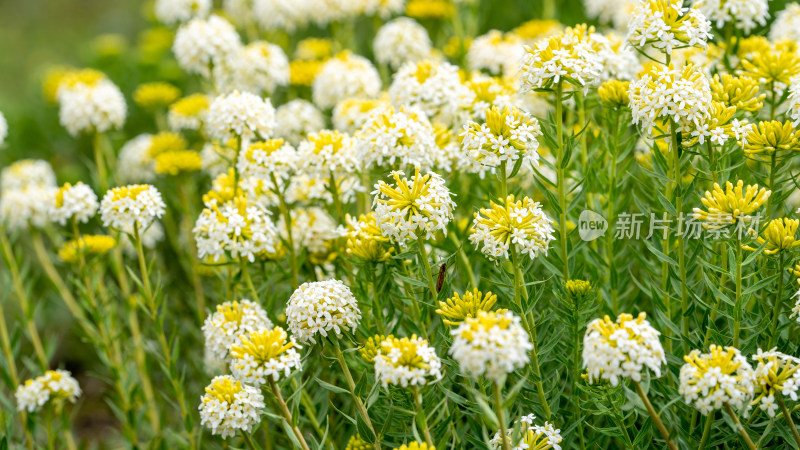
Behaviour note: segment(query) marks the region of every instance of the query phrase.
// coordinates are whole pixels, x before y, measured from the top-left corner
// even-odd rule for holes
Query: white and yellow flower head
[[[684,356],[685,363],[680,370],[680,380],[679,393],[684,397],[685,401],[696,408],[704,415],[721,408],[726,404],[738,409],[744,409],[749,407],[749,403],[754,393],[755,383],[755,374],[747,359],[734,347],[721,347],[711,344],[709,353],[702,353],[696,349],[691,351],[689,355]]]
[[[515,443],[513,429],[506,430],[507,437],[512,444],[514,450],[549,450],[547,449],[561,450],[560,444],[562,440],[560,429],[555,429],[554,425],[549,422],[545,422],[544,426],[533,424],[536,417],[532,414],[520,418],[516,422],[521,424],[520,435]],[[499,450],[503,448],[502,438],[499,430],[494,436],[490,442],[494,450]]]
[[[743,31],[745,35],[750,33],[755,28],[765,25],[769,14],[769,9],[768,0],[704,0],[697,3],[701,12],[714,24],[716,28],[722,30],[726,24],[731,23],[735,28]]]
[[[251,144],[245,149],[239,152],[237,167],[239,174],[242,178],[253,178],[264,183],[275,192],[280,192],[284,185],[297,170],[300,165],[300,159],[297,151],[282,139],[273,139],[264,141],[258,141]],[[278,186],[274,186],[277,181]]]
[[[766,244],[764,251],[765,254],[772,255],[782,252],[792,251],[800,245],[800,240],[797,240],[797,230],[800,225],[800,220],[796,219],[782,218],[778,218],[770,221],[760,235],[756,239],[756,245],[759,246]],[[754,251],[757,249],[749,246],[742,246],[745,250]]]
[[[499,204],[492,202],[490,208],[482,209],[477,213],[469,232],[469,240],[486,255],[492,258],[509,258],[509,251],[512,245],[517,253],[528,255],[532,260],[542,253],[547,254],[549,243],[555,239],[551,220],[543,211],[540,204],[526,197],[516,201],[514,195],[510,195]]]
[[[346,175],[354,173],[359,164],[356,153],[355,141],[348,135],[337,131],[325,130],[308,134],[307,139],[298,146],[298,156],[303,168],[309,175],[327,177],[334,175]]]
[[[87,70],[75,71],[64,77],[58,85],[57,98],[59,105],[59,121],[71,135],[76,136],[81,133],[103,133],[112,129],[121,127],[126,119],[127,108],[123,94],[118,87],[100,72],[89,69]]]
[[[48,402],[61,402],[68,401],[73,404],[81,394],[81,389],[78,383],[71,375],[70,371],[60,370],[49,370],[44,375],[28,380],[17,388],[15,395],[17,403],[17,410],[32,413],[38,411]]]
[[[201,75],[207,77],[211,75],[212,68],[223,63],[238,52],[242,45],[238,34],[233,26],[226,20],[216,15],[211,15],[208,19],[200,18],[195,18],[180,27],[176,33],[172,48],[174,54],[180,67],[189,73]]]
[[[199,409],[202,425],[211,429],[212,435],[219,435],[223,438],[232,437],[239,431],[249,434],[253,427],[261,422],[261,415],[265,406],[263,394],[255,387],[245,384],[229,375],[215,377],[205,389],[205,393],[201,398]]]
[[[441,361],[436,354],[435,349],[428,344],[427,340],[412,335],[411,339],[407,337],[402,338],[388,337],[380,343],[377,354],[374,359],[374,366],[376,377],[386,388],[390,384],[405,387],[410,386],[420,386],[442,378],[441,367]]]
[[[358,158],[364,167],[395,167],[418,166],[424,169],[432,168],[436,162],[435,154],[438,150],[433,127],[423,112],[410,108],[403,108],[397,109],[388,105],[376,109],[371,112],[369,118],[355,135]]]
[[[388,91],[391,102],[396,107],[414,108],[424,113],[432,122],[455,126],[461,123],[465,115],[465,111],[473,102],[474,95],[462,81],[457,66],[441,61],[430,59],[424,59],[419,61],[405,63],[396,73]]]
[[[693,65],[687,65],[681,68],[677,67],[673,64],[668,67],[654,66],[643,74],[641,78],[633,82],[630,87],[630,106],[635,124],[639,124],[650,134],[660,120],[671,120],[675,122],[682,128],[698,127],[704,120],[709,111],[712,101],[712,97],[708,78]]]
[[[282,105],[276,109],[276,124],[275,133],[278,138],[284,139],[292,145],[297,146],[310,134],[322,130],[325,126],[325,120],[321,113],[311,102],[301,99],[294,99]]]
[[[358,308],[358,303],[349,288],[342,282],[337,279],[317,282],[305,282],[291,295],[285,311],[289,327],[296,339],[302,343],[310,342],[315,343],[317,338],[326,337],[332,334],[331,338],[337,338],[346,332],[353,333],[361,319],[361,314]]]
[[[468,68],[474,71],[485,71],[493,75],[514,76],[519,68],[519,62],[525,52],[523,40],[514,33],[504,33],[498,30],[489,30],[488,32],[475,38],[470,45],[466,56]]]
[[[391,105],[388,96],[384,95],[377,99],[355,98],[346,99],[339,102],[334,108],[332,114],[332,122],[336,130],[348,133],[353,134],[360,130],[369,119],[373,110]]]
[[[53,220],[65,226],[67,221],[73,219],[79,222],[85,223],[95,215],[99,206],[97,196],[91,188],[80,181],[73,186],[68,182],[60,188],[56,195],[55,204],[50,213]]]
[[[497,300],[497,296],[490,291],[483,293],[476,288],[471,291],[466,291],[462,296],[455,292],[453,296],[445,301],[440,301],[436,313],[442,317],[442,321],[447,325],[453,326],[457,326],[463,322],[466,318],[472,318],[477,316],[479,312],[490,312]],[[506,310],[498,310],[498,312],[503,312]]]
[[[366,215],[361,215],[357,218],[347,215],[346,220],[347,224],[346,237],[346,250],[347,254],[355,256],[366,261],[375,262],[384,262],[390,259],[394,250],[389,238],[383,236],[380,229],[377,225],[375,214],[372,212]]]
[[[407,62],[414,62],[429,57],[432,50],[432,44],[426,29],[421,25],[409,17],[399,17],[384,24],[376,33],[373,45],[376,61],[380,64],[385,64],[395,69]]]
[[[197,219],[193,232],[195,237],[199,258],[211,258],[216,262],[222,260],[243,258],[253,262],[261,253],[275,253],[278,242],[277,231],[268,210],[250,201],[243,195],[238,195],[231,199],[223,202],[212,199],[206,206]]]
[[[716,183],[712,192],[707,191],[701,201],[707,210],[700,208],[694,208],[693,218],[704,222],[703,226],[707,229],[718,229],[741,222],[748,223],[752,221],[752,215],[766,203],[772,192],[764,188],[759,189],[758,185],[749,185],[745,187],[742,180],[738,180],[735,187],[730,181],[726,182],[725,191]]]
[[[229,348],[234,345],[238,345],[242,336],[264,329],[272,329],[273,325],[263,308],[255,302],[248,300],[241,300],[237,301],[227,301],[217,306],[214,312],[205,319],[202,329],[204,336],[206,350],[210,360],[222,361],[225,366],[230,360]]]
[[[577,87],[583,87],[594,84],[598,81],[602,67],[601,61],[590,38],[590,34],[594,33],[594,29],[583,24],[575,27],[565,29],[562,33],[537,41],[533,47],[526,46],[519,75],[524,88],[529,89],[549,88],[562,81]]]
[[[205,115],[210,105],[209,97],[204,94],[192,94],[178,100],[170,105],[168,112],[167,119],[170,129],[174,131],[189,130],[199,130],[205,120]]]
[[[331,109],[339,102],[348,98],[374,98],[379,95],[381,88],[381,81],[379,73],[369,60],[361,56],[348,52],[343,52],[325,62],[312,84],[312,99],[317,106],[322,109]]]
[[[608,316],[596,319],[589,323],[584,337],[582,358],[584,367],[587,371],[589,382],[593,383],[597,380],[606,380],[613,386],[618,385],[620,379],[629,378],[637,382],[642,380],[645,369],[650,369],[656,377],[660,377],[662,364],[666,364],[665,354],[659,339],[660,334],[646,319],[646,315],[643,311],[635,318],[629,314],[620,314],[614,323]]]
[[[113,188],[106,193],[101,201],[100,208],[101,219],[104,226],[114,228],[124,232],[132,234],[137,227],[140,234],[157,219],[165,213],[166,206],[159,191],[153,185],[130,185]]]
[[[798,391],[800,387],[800,359],[780,352],[775,349],[765,352],[760,349],[751,359],[757,363],[755,370],[755,398],[751,401],[751,406],[757,406],[768,413],[770,417],[774,417],[777,409],[776,396],[784,396],[794,401],[798,401]]]
[[[649,45],[671,55],[674,49],[693,47],[707,48],[707,41],[711,39],[711,24],[697,5],[691,7],[683,7],[683,0],[642,0],[635,9],[628,25],[628,35],[627,40],[634,46],[642,49]]]
[[[470,116],[476,121],[486,121],[486,113],[493,105],[501,109],[512,106],[519,107],[521,103],[519,97],[512,85],[511,80],[498,77],[489,76],[475,71],[466,82],[466,86],[473,92],[473,102],[469,109]]]
[[[375,185],[373,207],[376,219],[376,225],[380,228],[383,235],[392,238],[395,242],[403,244],[408,240],[431,239],[437,231],[447,232],[447,225],[453,217],[454,203],[442,177],[432,172],[422,176],[417,168],[412,179],[405,178],[403,171],[393,171],[392,175],[395,181],[394,187],[381,180]]]
[[[205,17],[211,9],[212,4],[212,0],[155,0],[154,12],[157,19],[162,23],[169,25],[186,22],[197,17]]]
[[[218,90],[225,92],[239,90],[254,93],[271,95],[277,87],[289,85],[290,76],[289,60],[280,46],[264,41],[254,41],[233,54],[221,65],[214,67],[214,80],[217,85]]]
[[[0,191],[0,223],[11,230],[23,230],[29,227],[44,228],[51,220],[51,212],[55,204],[55,198],[58,191],[58,187],[33,185],[25,188]]]
[[[283,328],[277,326],[271,329],[263,328],[240,336],[240,341],[231,345],[230,350],[231,361],[230,365],[231,371],[237,379],[257,387],[268,382],[270,377],[277,382],[281,376],[288,377],[292,370],[301,370],[301,358],[295,348],[301,348],[287,334]]]
[[[771,25],[769,33],[769,39],[774,42],[786,40],[796,42],[800,42],[800,4],[796,3],[788,3],[786,8],[776,14],[775,20]]]
[[[505,380],[506,375],[524,366],[529,360],[528,354],[533,347],[527,334],[520,323],[520,318],[509,311],[497,311],[491,312],[479,311],[476,317],[468,317],[456,328],[450,332],[453,337],[453,343],[449,352],[458,363],[462,372],[471,377],[476,378],[483,375],[495,382],[499,383]]]
[[[512,167],[520,157],[526,165],[531,164],[537,167],[539,159],[538,150],[539,146],[538,137],[542,134],[538,120],[519,109],[512,106],[499,107],[493,106],[485,111],[485,123],[468,122],[464,125],[463,130],[459,135],[463,151],[469,154],[471,158],[482,165],[494,168],[505,162],[508,170]]]
[[[56,177],[51,165],[47,161],[34,159],[22,159],[11,164],[0,171],[0,191],[4,192],[23,189],[31,187],[56,187]]]
[[[253,93],[235,91],[229,94],[218,96],[211,104],[206,117],[207,121],[206,127],[211,136],[221,141],[226,141],[233,138],[252,139],[260,137],[265,139],[270,137],[275,127],[275,111],[269,99],[262,99]]]

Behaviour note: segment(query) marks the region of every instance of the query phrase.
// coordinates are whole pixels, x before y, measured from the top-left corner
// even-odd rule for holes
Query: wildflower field
[[[128,0],[106,4],[118,33],[88,37],[81,27],[105,20],[91,1],[75,33],[58,42],[34,30],[17,76],[9,76],[11,42],[0,44],[0,154],[0,449],[445,449],[777,449],[800,448],[800,237],[800,3],[763,0]],[[0,18],[0,38],[16,35],[9,15]]]

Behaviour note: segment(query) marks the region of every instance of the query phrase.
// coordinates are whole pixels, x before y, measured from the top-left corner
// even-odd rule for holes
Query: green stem
[[[499,428],[499,433],[502,440],[502,446],[503,450],[510,450],[511,448],[509,440],[506,431],[504,416],[503,403],[502,390],[500,384],[495,382],[493,384],[495,408],[498,420]]]
[[[607,149],[612,160],[609,165],[609,187],[607,213],[606,213],[609,229],[613,230],[615,226],[615,208],[617,185],[616,177],[617,173],[617,149],[619,121],[619,113],[614,110],[614,127],[612,131],[612,139]],[[609,279],[609,285],[611,300],[612,312],[616,314],[619,309],[619,302],[616,285],[616,268],[614,238],[614,233],[610,232],[606,234],[606,254]]]
[[[297,260],[292,232],[292,220],[290,211],[285,200],[284,192],[281,192],[278,187],[279,185],[274,173],[270,173],[272,181],[279,199],[279,210],[282,217],[283,217],[286,229],[289,256],[292,278],[292,285],[293,289],[297,289],[299,286],[299,281]]]
[[[608,401],[613,413],[612,417],[617,427],[620,431],[629,450],[634,450],[635,448],[632,442],[628,433],[627,428],[622,419],[616,404],[611,397],[610,393],[610,389],[606,388],[605,390]]]
[[[94,136],[93,145],[93,152],[95,163],[98,172],[100,192],[104,192],[107,191],[109,184],[108,175],[108,171],[105,160],[103,148],[105,138],[103,133],[96,132]]]
[[[561,256],[563,265],[562,272],[563,281],[569,280],[568,241],[567,240],[567,210],[565,170],[564,163],[565,152],[563,138],[563,106],[562,102],[563,90],[563,80],[559,80],[556,87],[555,114],[557,141],[557,159],[556,164],[557,186],[559,209],[559,235],[561,250]]]
[[[293,422],[292,416],[273,377],[269,376],[268,378],[271,389],[280,407],[283,416],[293,431],[303,450],[310,450],[301,431]]]
[[[785,266],[784,268],[785,262],[784,251],[779,252],[778,279],[777,295],[776,295],[773,307],[771,328],[770,331],[769,344],[766,348],[773,348],[777,343],[778,325],[780,313],[782,305],[782,301],[784,285],[783,281]]]
[[[800,437],[791,417],[791,414],[786,407],[782,395],[776,395],[775,397],[778,404],[783,414],[792,433],[794,440],[800,449]]]
[[[251,450],[259,450],[257,446],[253,443],[252,439],[249,434],[250,433],[244,432],[242,433],[244,441]]]
[[[155,301],[150,283],[146,260],[138,222],[134,222],[134,238],[136,245],[140,275],[143,291],[147,305],[150,310],[150,313],[154,318],[157,314]]]
[[[689,315],[688,311],[689,307],[684,241],[681,233],[677,233],[676,236],[679,264],[679,273],[681,286],[680,290],[681,300],[681,328],[684,345],[684,349],[687,353],[690,346],[690,341],[689,334],[690,330]],[[682,211],[682,186],[680,152],[678,144],[678,139],[677,124],[673,121],[671,124],[671,145],[672,149],[675,189],[675,197],[674,201],[676,213],[679,217]]]
[[[538,355],[538,343],[535,319],[533,315],[528,316],[522,302],[522,297],[528,300],[528,293],[524,286],[524,279],[519,262],[515,246],[513,244],[508,251],[510,251],[514,275],[514,301],[518,308],[522,323],[531,340],[532,345],[531,356],[531,364],[536,378],[534,382],[536,386],[538,399],[545,413],[545,418],[550,421],[551,415],[550,407],[544,391]]]
[[[240,257],[240,269],[246,284],[253,298],[256,303],[260,304],[260,299],[257,290],[254,285],[244,257]]]
[[[637,393],[643,402],[652,420],[662,437],[665,441],[670,450],[678,450],[677,446],[670,440],[668,431],[664,424],[645,393],[638,382],[632,381]]]
[[[420,236],[417,241],[418,243],[418,249],[420,256],[421,261],[426,275],[430,292],[434,301],[438,298],[438,292],[436,286],[436,282],[433,277],[432,269],[428,260],[428,255],[425,249],[425,239]]]
[[[733,346],[738,348],[741,323],[743,314],[742,293],[742,248],[741,241],[737,239],[736,244],[736,288],[734,308],[734,325]]]
[[[334,344],[334,350],[338,361],[343,371],[350,392],[356,404],[357,411],[361,418],[375,437],[375,441],[374,444],[375,450],[381,450],[380,441],[379,437],[375,431],[367,410],[362,400],[356,393],[356,386],[339,344],[338,339],[334,337],[331,339]]]
[[[734,429],[740,434],[750,450],[756,450],[756,447],[749,435],[740,422],[736,414],[728,403],[724,403],[724,408],[733,421],[734,423]]]
[[[702,437],[697,450],[704,450],[709,438],[711,434],[711,430],[714,422],[715,416],[716,411],[711,411],[711,413],[707,416]]]
[[[0,226],[0,243],[7,266],[11,274],[13,288],[17,297],[21,311],[24,317],[30,340],[34,348],[39,365],[43,372],[48,371],[49,365],[34,319],[29,298],[20,275],[19,269],[10,244],[4,229]]]
[[[434,443],[428,426],[426,413],[422,405],[422,398],[418,386],[414,385],[410,387],[414,398],[417,413],[416,418],[417,423],[423,434],[425,441],[430,448],[434,448]]]

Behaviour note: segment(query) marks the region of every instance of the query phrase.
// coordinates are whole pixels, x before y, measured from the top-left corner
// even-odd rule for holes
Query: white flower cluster
[[[555,239],[554,234],[553,222],[542,209],[540,204],[526,197],[516,202],[513,195],[509,195],[502,204],[492,203],[490,209],[481,209],[475,216],[473,226],[470,230],[469,240],[486,255],[494,259],[502,257],[508,259],[508,252],[513,244],[515,251],[534,259],[542,253],[547,254],[549,243]]]
[[[56,177],[51,165],[47,161],[34,159],[24,159],[15,162],[0,171],[0,191],[6,192],[7,191],[24,189],[32,187],[42,187],[47,186],[51,187],[56,185]]]
[[[536,419],[535,414],[529,414],[518,419],[515,423],[521,423],[520,431],[521,435],[517,442],[512,446],[512,450],[549,450],[547,449],[561,450],[560,444],[562,440],[560,429],[555,429],[554,425],[546,421],[544,425],[537,425],[532,422]],[[490,442],[492,446],[493,450],[499,450],[503,448],[503,443],[500,432],[498,430]],[[513,437],[513,429],[509,429],[505,431],[510,442]]]
[[[342,232],[334,220],[324,209],[317,207],[310,207],[306,208],[295,208],[292,212],[292,236],[297,250],[305,248],[311,254],[321,254],[329,252],[328,244],[333,240],[342,236]],[[286,232],[285,220],[281,216],[278,226],[282,234]]]
[[[589,323],[584,337],[582,354],[583,366],[586,370],[591,384],[596,380],[606,380],[613,386],[618,385],[620,378],[629,378],[637,382],[642,380],[644,369],[649,368],[657,377],[661,377],[661,365],[666,363],[665,353],[659,339],[660,334],[646,319],[646,315],[643,311],[635,318],[629,314],[620,314],[615,323],[607,316],[601,319],[596,319]]]
[[[755,379],[755,398],[751,404],[753,406],[758,405],[760,409],[765,410],[770,417],[774,417],[778,407],[775,396],[780,395],[787,397],[794,401],[798,401],[798,390],[800,390],[800,359],[778,351],[774,348],[765,352],[760,349],[751,359],[758,363],[754,371]]]
[[[693,127],[699,127],[708,113],[712,102],[712,97],[708,78],[691,64],[681,68],[671,67],[655,67],[637,80],[631,83],[630,90],[630,106],[634,124],[641,124],[647,133],[651,133],[658,120],[666,119],[676,121],[680,126],[679,131]]]
[[[590,37],[596,49],[602,68],[599,75],[599,81],[614,80],[625,80],[630,81],[634,80],[642,68],[639,58],[636,52],[619,37],[613,34],[603,35],[599,33],[592,33]]]
[[[157,20],[165,24],[170,25],[178,23],[186,22],[196,17],[204,17],[210,12],[212,0],[155,0],[154,11]]]
[[[18,161],[3,169],[0,173],[0,223],[6,226],[10,230],[23,230],[30,226],[41,228],[47,225],[51,219],[50,213],[54,205],[57,191],[55,175],[50,164],[42,160],[25,159]]]
[[[344,100],[338,103],[333,110],[332,115],[332,122],[336,130],[353,134],[360,130],[363,126],[370,118],[373,111],[378,108],[391,105],[388,99],[384,96],[378,99],[365,99],[353,98]]]
[[[204,337],[205,347],[209,360],[222,361],[224,366],[230,359],[229,350],[231,346],[239,344],[242,336],[265,328],[270,329],[274,326],[263,308],[253,301],[244,299],[237,301],[228,301],[216,306],[216,311],[206,318],[202,327]]]
[[[311,1],[307,0],[295,0],[291,1],[281,0],[253,0],[252,10],[255,20],[259,27],[266,31],[277,30],[284,30],[288,32],[293,32],[298,28],[305,26],[308,22],[311,8],[313,5]]]
[[[580,25],[573,28],[567,28],[564,32],[536,42],[532,47],[526,46],[519,75],[523,87],[527,89],[547,88],[562,81],[584,88],[597,82],[602,68],[601,61],[589,37],[594,29],[587,29],[585,25]]]
[[[77,182],[74,186],[68,183],[61,188],[56,195],[55,204],[50,213],[52,220],[64,225],[71,219],[84,223],[93,217],[96,213],[99,205],[97,196],[90,187],[81,182]]]
[[[683,356],[686,363],[681,368],[679,378],[679,393],[684,397],[686,402],[695,407],[704,415],[721,408],[727,403],[737,409],[747,408],[754,393],[755,374],[746,357],[742,356],[738,349],[731,347],[724,348],[711,344],[709,353],[702,353],[696,349],[691,351],[689,355]]]
[[[286,307],[285,313],[290,330],[299,342],[304,343],[310,342],[315,343],[318,336],[327,337],[332,329],[337,337],[344,332],[354,332],[360,321],[361,314],[358,308],[358,303],[349,288],[342,282],[338,280],[328,280],[324,281],[303,283],[291,296]]]
[[[400,338],[389,337],[380,343],[377,354],[374,360],[374,366],[376,377],[385,388],[390,384],[405,387],[410,386],[420,386],[428,383],[429,379],[438,380],[442,378],[441,368],[442,364],[433,347],[429,346],[428,341],[414,335],[410,338]]]
[[[276,137],[284,139],[292,145],[296,146],[311,133],[321,130],[325,127],[325,120],[320,111],[311,103],[302,99],[294,99],[284,104],[277,108],[275,113],[276,123],[275,131]]]
[[[719,29],[723,29],[726,24],[731,23],[738,29],[743,30],[744,34],[750,34],[751,31],[758,26],[764,26],[769,15],[769,9],[768,0],[703,0],[698,2],[698,6],[701,12]]]
[[[249,44],[241,49],[226,60],[225,64],[216,67],[214,73],[216,77],[215,81],[221,91],[229,92],[239,90],[255,93],[262,93],[271,94],[277,87],[287,85],[289,81],[289,61],[282,48],[277,45],[262,41],[257,41]]]
[[[433,154],[437,151],[437,147],[433,128],[425,115],[415,110],[406,108],[396,109],[391,106],[385,106],[373,111],[367,121],[356,135],[358,159],[365,168],[390,166],[395,167],[418,166],[424,168],[431,168],[434,164]]]
[[[8,135],[8,125],[7,121],[2,112],[0,112],[0,145],[1,147],[4,143]]]
[[[263,394],[256,388],[245,384],[228,375],[216,376],[206,388],[205,393],[201,398],[199,409],[202,425],[210,428],[213,435],[219,435],[223,438],[234,436],[238,429],[249,434],[253,426],[261,422],[261,413],[265,407]]]
[[[800,124],[800,76],[796,76],[791,80],[791,84],[789,88],[788,105],[789,110],[788,113],[793,120],[793,126],[796,127]]]
[[[240,152],[236,167],[243,178],[251,178],[263,182],[277,192],[283,186],[273,186],[273,176],[279,184],[287,181],[300,165],[298,153],[291,145],[285,143],[280,139],[253,143],[245,150]]]
[[[440,175],[430,172],[422,176],[417,168],[412,179],[405,178],[404,171],[391,171],[396,184],[392,186],[381,180],[375,185],[373,207],[377,224],[384,236],[392,238],[397,243],[404,244],[406,240],[432,239],[437,231],[447,232],[447,225],[453,217],[453,211],[456,205],[451,198],[451,194]]]
[[[211,75],[212,68],[225,63],[227,59],[240,50],[242,44],[234,27],[226,20],[213,14],[208,19],[196,18],[181,26],[176,33],[172,49],[180,67],[189,73],[201,75],[207,77]]]
[[[400,17],[386,23],[377,31],[373,44],[375,58],[378,63],[387,65],[392,68],[397,68],[408,62],[413,62],[427,58],[431,55],[432,43],[425,28],[412,19],[405,17]]]
[[[329,177],[331,174],[338,175],[352,174],[359,165],[356,153],[356,143],[350,136],[336,131],[323,130],[309,135],[305,141],[298,146],[298,156],[304,170],[311,176]]]
[[[596,18],[600,23],[613,25],[613,28],[620,30],[625,30],[633,12],[640,0],[583,0],[584,10],[588,18]]]
[[[312,98],[315,104],[322,109],[331,109],[339,102],[346,99],[358,97],[375,98],[380,94],[381,86],[381,81],[379,73],[369,60],[361,56],[346,51],[326,61],[312,83]]]
[[[520,318],[509,311],[497,311],[489,312],[479,311],[477,317],[468,317],[455,329],[450,332],[453,337],[453,343],[449,352],[459,364],[461,371],[470,376],[476,378],[484,375],[493,381],[500,383],[505,379],[506,375],[530,362],[528,354],[533,348],[528,335],[520,323]]]
[[[789,3],[784,10],[777,13],[776,18],[770,27],[769,36],[770,41],[777,42],[784,40],[788,40],[796,42],[800,42],[800,3]]]
[[[275,327],[271,329],[264,328],[240,337],[240,343],[234,344],[230,347],[231,360],[230,367],[232,373],[237,379],[258,387],[268,382],[269,377],[277,382],[282,375],[287,378],[293,369],[301,370],[301,358],[295,347],[299,348],[293,338],[289,338],[284,329],[280,327]]]
[[[27,381],[18,387],[15,393],[18,410],[32,413],[37,411],[49,401],[64,400],[74,403],[81,394],[81,389],[77,381],[71,375],[70,371],[60,370],[50,370],[43,375]]]
[[[501,75],[512,77],[516,74],[520,61],[525,53],[523,40],[511,33],[505,34],[498,30],[490,30],[486,34],[476,37],[470,45],[466,56],[467,64],[470,70],[477,71],[485,70],[494,75]]]
[[[431,121],[448,125],[457,125],[463,121],[466,109],[473,103],[474,94],[461,80],[458,67],[449,63],[430,60],[406,63],[395,73],[393,81],[388,91],[392,104],[396,107],[411,107],[424,112]]]
[[[234,138],[253,139],[259,136],[266,138],[270,136],[275,126],[275,111],[269,99],[264,99],[249,92],[235,91],[229,94],[216,97],[210,105],[207,117],[207,128],[210,135],[223,142]]]
[[[470,158],[484,166],[495,168],[507,161],[507,169],[511,169],[516,161],[521,157],[526,165],[538,166],[539,157],[538,150],[539,146],[538,137],[542,135],[539,121],[516,107],[506,107],[500,108],[493,106],[485,111],[485,123],[481,124],[471,121],[464,124],[463,131],[459,134],[463,152],[467,153]]]
[[[114,228],[132,235],[137,227],[140,234],[156,220],[165,213],[166,206],[159,191],[153,185],[129,185],[110,189],[104,196],[100,205],[101,220],[104,226]]]
[[[696,5],[690,8],[683,6],[684,0],[642,0],[636,8],[628,25],[628,35],[627,40],[634,46],[643,48],[649,44],[671,55],[674,49],[689,47],[707,48],[707,41],[711,39],[711,23]]]
[[[89,133],[94,132],[103,133],[113,128],[118,128],[122,126],[126,118],[127,108],[123,94],[115,84],[108,79],[104,78],[91,83],[78,82],[68,86],[63,86],[58,89],[59,117],[60,122],[72,136],[76,136],[83,132]]]
[[[222,203],[213,198],[203,210],[197,220],[193,232],[195,237],[198,253],[201,259],[208,257],[215,262],[244,258],[253,263],[257,257],[265,253],[275,253],[278,242],[277,231],[270,217],[270,212],[266,209],[247,200],[244,196],[238,196]]]
[[[145,183],[154,181],[157,178],[154,170],[154,162],[150,155],[150,150],[152,142],[152,135],[144,133],[130,140],[123,145],[119,152],[118,167],[118,172],[123,182],[132,183]]]

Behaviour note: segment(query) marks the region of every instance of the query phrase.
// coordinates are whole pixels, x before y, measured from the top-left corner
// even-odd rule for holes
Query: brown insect
[[[446,263],[443,263],[440,267],[440,268],[437,281],[436,290],[437,288],[437,293],[441,291],[445,278],[446,271],[447,267]]]

